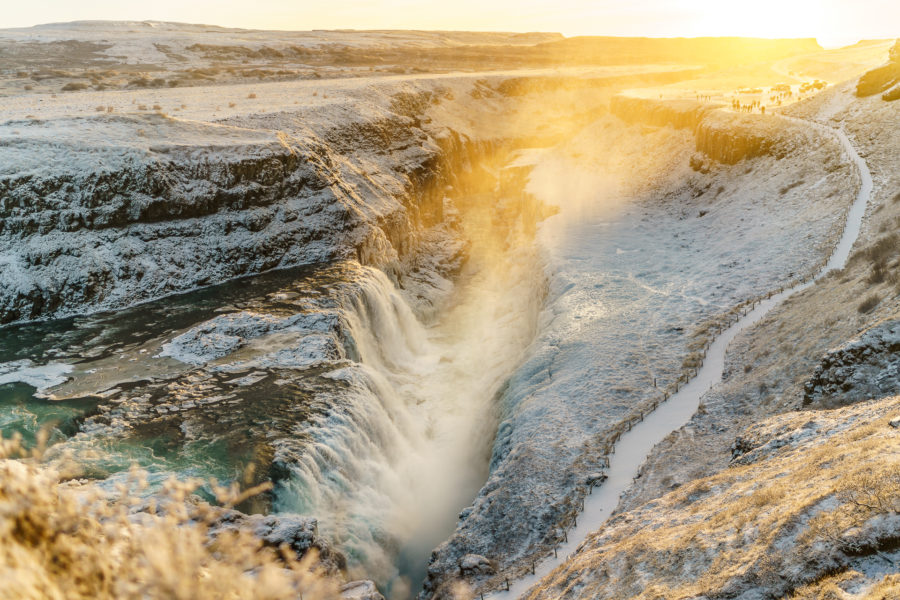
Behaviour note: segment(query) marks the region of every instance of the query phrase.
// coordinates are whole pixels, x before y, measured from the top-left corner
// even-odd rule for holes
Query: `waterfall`
[[[367,266],[341,302],[349,362],[324,376],[338,384],[328,397],[328,407],[303,428],[302,435],[308,442],[302,455],[289,463],[290,475],[276,490],[276,509],[316,515],[322,533],[347,555],[351,577],[374,577],[390,597],[402,598],[421,583],[430,551],[453,531],[459,511],[470,503],[487,476],[489,458],[497,423],[495,398],[535,334],[546,282],[533,245],[516,237],[516,243],[503,245],[502,257],[492,250],[472,257],[460,278],[453,302],[436,324],[425,326],[394,283],[382,271]]]

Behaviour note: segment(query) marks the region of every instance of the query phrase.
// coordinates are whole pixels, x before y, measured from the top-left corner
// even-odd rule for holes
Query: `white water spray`
[[[453,532],[458,511],[470,503],[485,479],[497,420],[494,399],[536,333],[545,282],[532,244],[505,245],[502,259],[491,252],[480,253],[477,241],[453,302],[437,324],[427,328],[417,318],[399,291],[383,272],[365,268],[358,292],[346,306],[345,317],[359,362],[326,376],[349,383],[344,393],[304,432],[314,440],[294,467],[291,479],[279,495],[278,509],[314,514],[320,521],[320,531],[335,542],[351,561],[351,576],[378,578],[391,598],[406,598],[421,581],[430,551]]]

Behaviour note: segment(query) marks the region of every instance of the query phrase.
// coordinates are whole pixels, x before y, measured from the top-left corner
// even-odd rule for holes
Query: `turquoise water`
[[[241,475],[247,464],[271,461],[272,448],[258,442],[278,435],[280,414],[301,415],[310,395],[302,386],[274,386],[271,373],[253,385],[241,387],[227,410],[204,410],[201,406],[190,415],[190,434],[181,415],[133,414],[124,431],[111,426],[104,430],[104,409],[110,402],[101,390],[78,397],[52,401],[35,395],[36,387],[20,382],[0,384],[0,432],[6,438],[19,433],[27,445],[34,445],[38,431],[46,427],[53,450],[68,449],[85,458],[80,460],[83,476],[102,478],[127,469],[134,463],[153,472],[230,479]],[[73,365],[76,371],[90,371],[92,367],[130,353],[157,340],[165,341],[183,330],[221,314],[252,305],[255,311],[279,310],[278,302],[267,303],[266,295],[293,286],[315,289],[340,281],[341,272],[325,265],[276,271],[158,300],[118,311],[0,327],[0,364],[28,359],[36,365],[63,363]],[[136,380],[114,386],[121,391],[113,399],[124,405],[135,395],[165,400],[180,381],[191,375],[189,366],[177,373],[141,378],[141,365],[131,365],[137,374]],[[227,387],[228,376],[207,374],[214,387]],[[142,355],[149,364],[153,359],[149,354]],[[290,429],[281,423],[283,433]]]

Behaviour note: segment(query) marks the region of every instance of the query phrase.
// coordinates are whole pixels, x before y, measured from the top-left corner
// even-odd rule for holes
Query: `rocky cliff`
[[[891,101],[900,99],[900,41],[898,41],[890,51],[888,62],[881,66],[865,73],[859,78],[856,88],[856,95],[861,98],[881,93],[883,101]]]
[[[628,123],[642,123],[654,126],[669,126],[692,130],[695,136],[696,149],[715,161],[727,164],[734,164],[744,159],[767,155],[782,158],[799,146],[810,141],[810,132],[806,129],[772,115],[750,115],[721,111],[719,106],[684,100],[665,101],[616,95],[610,102],[610,111]]]
[[[551,141],[562,129],[575,127],[602,109],[606,95],[595,93],[610,83],[604,78],[582,80],[575,90],[560,90],[559,80],[527,86],[526,78],[516,78],[515,95],[503,87],[505,78],[466,78],[382,83],[365,88],[344,90],[322,104],[293,109],[243,114],[205,122],[142,112],[10,121],[0,125],[0,324],[115,308],[269,269],[352,258],[400,274],[400,264],[415,253],[419,233],[441,221],[445,187],[459,183],[459,172],[479,168],[486,157],[536,140]],[[533,119],[529,127],[514,119],[486,125],[493,118],[515,110],[536,110],[531,93],[570,95],[550,124]]]
[[[352,256],[368,264],[387,265],[411,251],[414,228],[430,213],[427,190],[435,180],[423,175],[439,157],[438,146],[422,142],[426,136],[403,116],[389,113],[385,118],[348,122],[343,129],[315,132],[287,119],[267,128],[251,128],[259,123],[211,124],[184,122],[164,116],[104,116],[4,125],[9,132],[2,147],[4,171],[0,177],[0,255],[4,268],[0,274],[0,322],[5,323],[116,307],[273,268],[327,261]],[[333,140],[342,136],[357,139],[364,150],[383,157],[377,184],[354,167]]]

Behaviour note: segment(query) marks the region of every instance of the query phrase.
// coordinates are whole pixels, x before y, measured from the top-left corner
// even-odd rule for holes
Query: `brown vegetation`
[[[861,302],[857,308],[858,312],[863,314],[871,312],[881,301],[881,297],[877,293],[873,293]]]
[[[890,523],[900,512],[900,465],[896,449],[897,430],[889,422],[900,405],[900,398],[890,398],[834,411],[804,412],[783,415],[749,429],[735,444],[735,456],[729,468],[714,476],[692,482],[640,508],[614,516],[605,528],[589,537],[584,548],[550,576],[527,598],[638,598],[642,599],[739,596],[742,590],[753,590],[761,596],[811,598],[809,592],[825,579],[844,573],[854,578],[849,566],[857,557],[875,555],[891,547],[895,534]],[[897,580],[888,578],[885,584],[896,588]]]
[[[900,98],[900,88],[896,87],[900,82],[900,41],[891,49],[889,62],[862,75],[857,83],[856,94],[860,97],[869,96],[883,92],[893,87],[882,99],[890,101]]]
[[[40,452],[24,452],[18,440],[0,440],[0,568],[5,572],[0,599],[192,599],[201,598],[294,599],[300,596],[316,599],[336,596],[334,583],[316,571],[316,556],[310,552],[301,561],[285,546],[279,551],[264,547],[260,540],[243,531],[220,533],[212,540],[208,529],[220,509],[191,499],[199,481],[168,482],[163,492],[146,503],[135,495],[148,487],[143,474],[134,470],[128,484],[119,486],[114,498],[89,484],[63,484],[65,468],[57,470],[39,463]],[[261,490],[239,491],[236,487],[215,486],[215,492],[225,506],[230,506]]]

